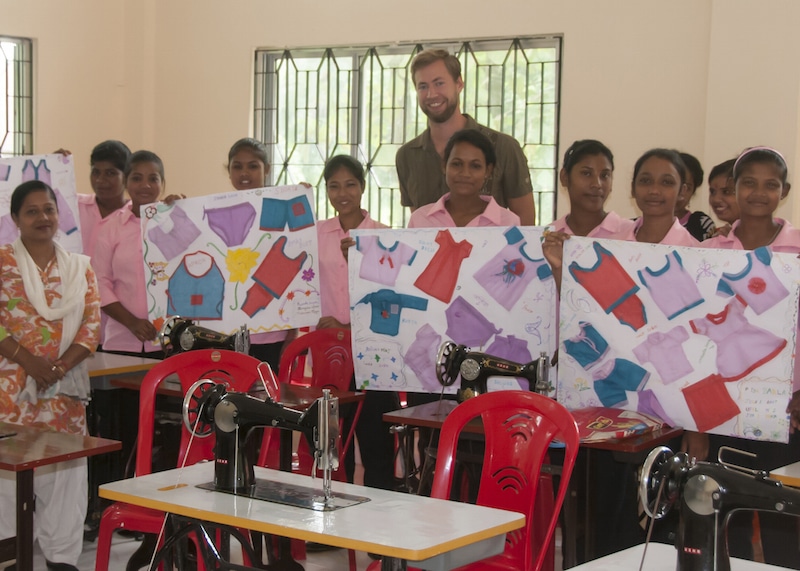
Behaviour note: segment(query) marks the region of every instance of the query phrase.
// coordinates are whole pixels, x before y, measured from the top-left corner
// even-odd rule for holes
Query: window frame
[[[322,173],[325,158],[341,152],[355,156],[364,164],[367,177],[364,205],[376,219],[395,227],[404,227],[410,212],[400,205],[393,152],[383,152],[382,162],[375,159],[374,148],[382,145],[395,150],[427,128],[427,119],[419,109],[408,69],[414,56],[423,49],[444,48],[460,57],[465,88],[461,94],[461,109],[482,124],[516,138],[521,144],[528,160],[533,184],[538,224],[549,222],[555,216],[558,185],[558,135],[560,119],[563,37],[559,35],[422,42],[379,45],[269,49],[257,49],[255,55],[253,116],[255,137],[266,144],[272,164],[269,177],[269,184],[295,184],[302,181],[316,187],[316,208],[319,219],[330,217],[332,212],[326,198]],[[480,63],[480,54],[501,55],[504,50],[515,57],[523,56],[522,67],[541,65],[539,102],[531,102],[528,90],[531,86],[530,72],[523,78],[522,119],[504,109],[507,91],[519,111],[519,67],[512,68],[509,87],[504,63]],[[403,106],[385,105],[387,97],[382,91],[378,110],[368,109],[374,83],[364,86],[370,76],[393,90],[389,99],[403,102]],[[323,141],[318,132],[316,138],[307,136],[315,127],[338,131],[343,124],[348,124],[346,140]],[[526,50],[542,49],[553,51],[552,60],[528,61]],[[294,154],[300,146],[306,148],[306,157],[315,153],[319,158],[314,164],[297,162]],[[376,70],[367,67],[380,59],[403,59],[403,66],[389,65]],[[490,84],[500,74],[504,84],[499,104]],[[333,73],[350,73],[349,80],[336,83],[336,93],[330,93]],[[318,58],[320,65],[315,79],[311,69],[301,69],[300,61],[307,67],[312,58]],[[538,109],[538,121],[532,124],[538,134],[530,134],[528,111]],[[375,145],[374,121],[364,118],[369,114],[380,119],[379,143]],[[290,116],[290,105],[282,106],[282,101],[293,97],[296,115]],[[294,71],[295,86],[305,85],[305,93],[290,85],[289,72]],[[347,120],[338,120],[337,114],[348,114]],[[332,94],[338,103],[329,107]],[[489,89],[482,90],[479,85],[488,82]],[[387,126],[386,115],[390,116],[392,125]],[[339,97],[339,85],[346,96]],[[387,157],[391,153],[391,174]],[[552,79],[546,86],[546,75]],[[489,79],[480,77],[483,71]]]
[[[3,128],[0,128],[0,156],[28,155],[33,153],[34,144],[33,129],[34,125],[33,114],[33,40],[28,38],[0,35],[0,53],[6,65],[2,82],[4,86],[4,94],[3,105],[0,109],[0,115],[3,121]],[[13,57],[9,57],[6,52],[7,43],[15,47]]]

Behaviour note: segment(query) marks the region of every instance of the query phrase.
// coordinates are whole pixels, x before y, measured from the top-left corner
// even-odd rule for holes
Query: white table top
[[[103,376],[147,371],[157,364],[161,362],[160,360],[101,352],[97,352],[90,356],[87,361],[90,377],[99,377]]]
[[[638,571],[644,546],[639,545],[629,549],[573,567],[570,571]],[[648,571],[676,571],[677,554],[674,546],[658,543],[650,543],[648,547],[645,562],[642,568]],[[731,571],[764,571],[784,568],[755,562],[731,558]]]
[[[770,472],[770,477],[781,481],[785,485],[795,487],[800,487],[800,461],[777,469]]]
[[[471,546],[492,543],[494,552],[480,554],[470,560],[479,559],[502,551],[506,533],[524,526],[524,515],[507,511],[336,482],[332,482],[334,492],[370,497],[368,502],[332,511],[322,512],[196,488],[196,485],[213,481],[213,463],[203,463],[188,467],[102,485],[99,491],[101,497],[165,511],[192,518],[254,530],[272,534],[374,553],[417,562],[468,550]],[[256,467],[256,478],[322,489],[321,479]],[[437,565],[425,568],[448,569],[459,565]]]

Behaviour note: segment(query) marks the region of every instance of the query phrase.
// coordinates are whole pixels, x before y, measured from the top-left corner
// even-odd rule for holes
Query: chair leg
[[[426,448],[420,472],[418,488],[416,494],[428,496],[430,495],[433,479],[433,475],[436,462],[436,449]]]
[[[95,567],[95,571],[108,571],[111,545],[111,539],[114,531],[112,523],[101,518],[97,541],[97,547]]]

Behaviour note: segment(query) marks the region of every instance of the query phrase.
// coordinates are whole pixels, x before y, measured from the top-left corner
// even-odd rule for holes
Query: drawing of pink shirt
[[[517,227],[512,227],[504,233],[508,244],[493,258],[474,274],[475,280],[499,303],[505,308],[510,311],[523,294],[529,283],[537,276],[541,281],[552,276],[552,271],[544,258],[536,259],[531,258],[525,251],[526,242],[522,233]]]
[[[466,240],[456,243],[448,229],[438,231],[435,241],[439,244],[439,248],[423,272],[419,275],[414,284],[417,288],[431,296],[445,303],[449,303],[455,289],[462,262],[470,255],[473,245]]]
[[[694,370],[688,360],[682,347],[682,343],[690,338],[684,326],[678,326],[666,333],[656,332],[650,334],[645,341],[633,349],[634,354],[640,363],[652,362],[663,384],[669,384],[685,376]]]
[[[717,290],[718,295],[726,297],[738,295],[759,315],[766,311],[788,296],[789,292],[777,277],[771,267],[772,253],[768,247],[762,247],[746,254],[747,264],[739,273],[723,273],[718,283]]]
[[[666,255],[666,264],[659,270],[653,270],[647,267],[637,272],[641,282],[648,290],[654,301],[668,319],[673,319],[686,311],[703,303],[704,299],[694,281],[683,266],[681,257],[675,250]]]
[[[766,330],[751,324],[744,315],[745,303],[738,297],[734,297],[722,312],[690,321],[691,329],[696,333],[708,336],[717,345],[717,369],[725,381],[736,381],[772,359],[780,353],[788,342]]]
[[[201,232],[188,216],[185,211],[176,204],[172,208],[164,224],[165,227],[170,226],[166,231],[161,225],[151,228],[147,235],[148,239],[159,248],[167,260],[171,260],[185,251],[201,233]]]
[[[394,286],[402,265],[411,265],[416,257],[417,251],[412,247],[397,240],[390,248],[383,245],[378,236],[361,236],[356,239],[356,248],[363,256],[358,277],[389,286]]]

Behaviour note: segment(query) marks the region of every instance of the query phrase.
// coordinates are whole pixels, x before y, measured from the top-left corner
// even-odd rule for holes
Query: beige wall
[[[362,0],[278,2],[274,0],[72,0],[0,0],[0,33],[31,37],[36,40],[36,152],[45,152],[65,145],[77,154],[79,184],[88,177],[88,152],[96,142],[109,137],[121,138],[135,148],[150,147],[165,158],[169,191],[197,195],[229,189],[223,168],[230,143],[252,131],[251,111],[253,52],[256,47],[347,45],[416,40],[550,34],[564,35],[560,144],[562,151],[576,138],[597,137],[609,144],[617,158],[616,189],[609,206],[625,215],[635,214],[628,193],[632,164],[641,152],[653,146],[673,146],[697,155],[708,168],[751,144],[773,144],[785,152],[791,169],[800,163],[800,37],[793,29],[800,20],[800,2],[789,0],[677,0],[667,3],[657,0],[494,0],[488,10],[486,1]],[[800,203],[790,196],[780,214],[800,222]],[[694,203],[705,208],[705,185]],[[560,214],[568,207],[562,192]]]

